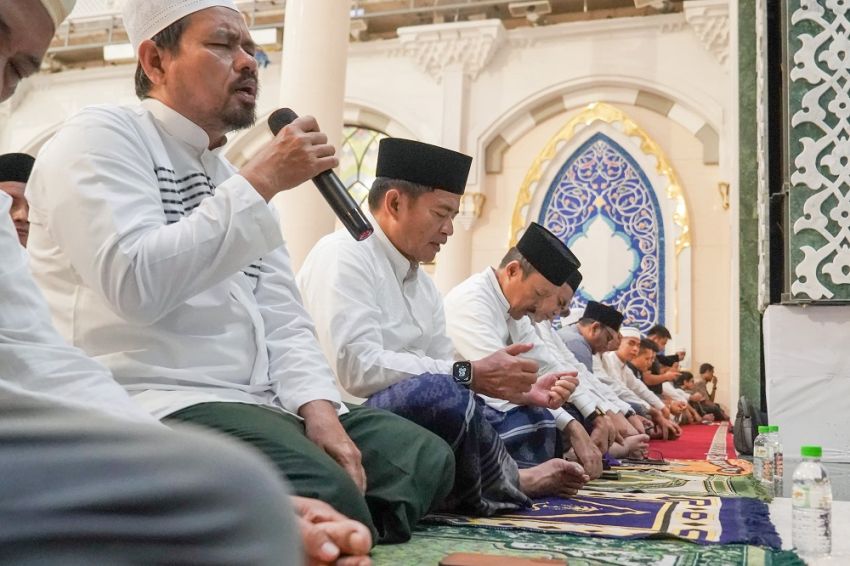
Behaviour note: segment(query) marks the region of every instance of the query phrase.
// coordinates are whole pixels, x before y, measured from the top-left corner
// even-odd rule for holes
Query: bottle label
[[[832,501],[831,490],[822,486],[810,485],[812,486],[806,486],[794,485],[792,492],[792,505],[795,507],[801,507],[815,509],[830,510]]]
[[[768,454],[766,446],[758,446],[754,448],[754,457],[761,458],[766,458]]]

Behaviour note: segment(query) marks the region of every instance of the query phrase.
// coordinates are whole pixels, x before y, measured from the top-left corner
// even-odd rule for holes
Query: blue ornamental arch
[[[625,315],[626,323],[637,327],[644,333],[655,323],[665,324],[665,238],[662,212],[652,185],[641,167],[628,151],[604,133],[599,132],[592,136],[567,158],[550,185],[542,204],[538,221],[571,247],[579,240],[586,237],[591,226],[600,221],[604,222],[611,237],[623,240],[617,245],[627,246],[631,261],[628,273],[621,281],[610,281],[604,296],[592,296],[582,285],[572,301],[572,308],[583,308],[589,300],[596,300],[615,307]],[[585,266],[602,258],[586,255],[579,258]]]

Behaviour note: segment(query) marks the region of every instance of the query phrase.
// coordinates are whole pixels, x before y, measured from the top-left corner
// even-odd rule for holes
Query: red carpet
[[[718,425],[709,425],[695,424],[682,426],[682,434],[679,439],[670,441],[656,440],[650,440],[650,457],[663,456],[664,459],[696,459],[703,460],[707,458],[717,434],[718,441],[714,448],[714,452],[727,458],[737,458],[731,433],[731,428],[725,422]],[[718,435],[718,431],[722,429],[729,432]]]

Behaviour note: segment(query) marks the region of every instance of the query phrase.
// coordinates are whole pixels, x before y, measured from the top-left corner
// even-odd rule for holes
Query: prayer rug
[[[728,422],[708,425],[696,424],[682,426],[682,434],[677,440],[650,440],[650,451],[653,457],[655,452],[661,453],[665,459],[673,458],[686,459],[733,459],[737,457],[732,440]]]
[[[752,472],[752,464],[746,460],[736,459],[719,459],[711,461],[705,460],[691,460],[671,459],[662,464],[636,464],[626,463],[615,469],[619,471],[628,470],[652,470],[662,472],[669,471],[682,474],[717,475],[724,476],[749,476]]]
[[[380,545],[373,549],[372,555],[374,566],[395,566],[417,564],[424,566],[436,565],[445,556],[454,552],[470,552],[501,555],[521,556],[529,558],[565,558],[570,566],[589,566],[593,565],[642,566],[650,564],[660,564],[672,566],[722,566],[736,565],[759,566],[805,566],[795,553],[745,545],[716,545],[702,546],[674,540],[655,540],[651,539],[633,540],[594,538],[558,533],[542,533],[485,528],[473,528],[427,525],[422,525],[414,531],[412,541],[397,545]]]
[[[631,469],[613,468],[621,475],[618,480],[597,479],[589,483],[585,489],[592,491],[615,493],[661,493],[674,495],[693,496],[758,497],[763,497],[762,493],[749,475],[740,476],[734,475],[695,473],[679,473],[669,465],[665,470],[647,469]]]
[[[733,543],[761,545],[779,549],[781,541],[769,518],[768,508],[762,501],[753,498],[694,497],[649,493],[611,493],[584,491],[571,499],[553,498],[536,500],[531,508],[486,518],[441,514],[433,514],[426,517],[426,521],[457,526],[477,526],[545,532],[554,532],[614,538],[677,538],[703,544],[728,544]]]

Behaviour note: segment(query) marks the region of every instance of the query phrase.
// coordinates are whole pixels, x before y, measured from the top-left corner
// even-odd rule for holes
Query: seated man
[[[25,196],[25,190],[34,162],[34,158],[28,154],[20,153],[0,154],[0,190],[8,194],[12,199],[10,214],[17,232],[21,245],[26,247],[29,230],[28,211],[28,206]]]
[[[418,265],[432,260],[451,234],[472,159],[454,151],[413,141],[394,138],[380,141],[376,179],[367,198],[375,234],[365,242],[355,242],[344,230],[322,238],[309,254],[297,278],[306,304],[315,318],[318,335],[328,359],[333,360],[340,384],[351,394],[368,399],[366,405],[391,410],[439,434],[453,447],[456,461],[455,483],[445,507],[459,511],[485,515],[526,505],[531,497],[553,493],[572,494],[581,482],[582,470],[561,460],[521,471],[483,414],[483,404],[475,393],[506,396],[521,404],[546,405],[551,401],[549,388],[534,387],[538,365],[517,356],[529,348],[521,343],[506,349],[495,349],[468,364],[454,365],[455,349],[445,332],[445,317],[441,298],[432,280]]]
[[[654,362],[658,347],[656,343],[643,337],[639,343],[638,352],[628,364],[629,368],[633,370],[638,377],[643,378],[650,370]],[[681,430],[675,422],[670,418],[671,414],[665,403],[664,421],[656,421],[656,434],[651,436],[659,436],[663,439],[673,439],[681,435]]]
[[[667,343],[671,338],[671,334],[667,328],[660,324],[656,324],[648,330],[646,339],[653,343],[656,349],[654,359],[650,368],[643,372],[642,379],[652,392],[661,397],[664,383],[674,381],[679,374],[678,367],[679,357],[676,355],[666,356],[662,353]]]
[[[632,407],[618,396],[602,379],[595,376],[594,360],[597,356],[610,350],[616,350],[620,343],[619,330],[624,316],[616,309],[595,301],[589,301],[577,323],[562,327],[558,332],[559,337],[569,351],[573,352],[578,361],[595,379],[594,389],[603,392],[603,396],[610,397],[619,410],[611,415],[619,432],[625,437],[643,434],[644,425]]]
[[[672,382],[666,382],[663,386],[663,396],[665,400],[676,404],[681,423],[688,424],[698,423],[702,421],[702,415],[693,405],[703,399],[700,393],[692,392],[683,388],[684,384],[689,381],[691,386],[694,378],[690,372],[680,372],[679,376]],[[676,410],[673,414],[677,414]]]
[[[641,334],[637,328],[629,327],[621,327],[620,332],[622,337],[617,349],[605,353],[594,360],[594,368],[596,373],[602,381],[619,393],[621,398],[628,402],[637,413],[650,418],[657,431],[657,436],[663,438],[668,436],[667,432],[677,425],[669,420],[670,413],[663,401],[656,395],[648,389],[630,363],[640,354]],[[645,353],[653,350],[644,350]]]
[[[565,445],[572,446],[579,460],[593,478],[601,473],[601,454],[607,452],[617,438],[617,432],[606,415],[607,404],[605,399],[595,391],[595,379],[572,355],[568,357],[548,343],[537,323],[547,324],[552,335],[551,320],[566,310],[577,285],[573,278],[579,264],[578,260],[563,243],[539,224],[532,223],[514,248],[508,251],[497,269],[489,268],[471,277],[450,291],[446,296],[447,330],[462,357],[474,357],[486,349],[518,343],[532,343],[534,347],[524,355],[540,363],[540,373],[570,371],[579,373],[581,383],[570,399],[569,410],[553,410],[554,426],[560,433]],[[523,410],[503,398],[493,397],[487,399],[488,406],[497,413],[504,413],[500,433],[504,437],[517,437],[514,427],[521,426],[509,417]],[[589,439],[595,442],[598,452],[583,449]],[[546,429],[539,425],[534,431],[539,435],[545,433]],[[522,443],[517,443],[516,450],[521,449]],[[591,432],[589,438],[584,423]]]
[[[14,200],[0,191],[0,298],[0,453],[0,541],[0,562],[8,564],[96,564],[169,563],[270,565],[302,562],[294,508],[310,563],[328,563],[345,554],[348,565],[368,565],[369,533],[364,527],[340,516],[319,502],[288,497],[286,488],[265,460],[233,442],[196,431],[169,431],[133,402],[105,368],[64,342],[51,324],[49,311],[28,270],[19,227],[17,231],[9,215]],[[0,4],[0,18],[6,34],[0,45],[0,60],[19,65],[15,73],[0,73],[0,103],[11,95],[22,78],[37,70],[58,25],[74,7],[74,0],[15,0]]]
[[[713,365],[709,363],[704,363],[700,365],[699,371],[699,375],[695,377],[695,386],[697,390],[703,393],[707,400],[714,402],[716,393],[718,380],[714,373],[715,369]],[[711,391],[708,391],[708,385],[711,384]]]
[[[88,107],[70,119],[42,149],[27,190],[32,221],[30,242],[33,270],[46,295],[57,324],[69,340],[106,365],[144,408],[167,423],[187,422],[226,433],[265,453],[289,481],[298,495],[322,499],[342,513],[368,526],[376,540],[406,541],[415,522],[442,499],[451,486],[453,460],[449,447],[433,434],[390,413],[342,404],[331,372],[315,338],[313,325],[301,303],[270,198],[338,164],[332,148],[312,117],[296,118],[238,172],[221,154],[228,132],[254,124],[257,78],[254,44],[241,14],[231,0],[127,0],[122,18],[139,59],[135,78],[141,105]]]
[[[717,421],[729,420],[727,416],[721,407],[717,404],[710,400],[708,395],[704,392],[705,388],[704,383],[701,389],[697,384],[692,373],[684,371],[676,381],[676,387],[682,389],[690,395],[689,402],[691,406],[704,420]]]

